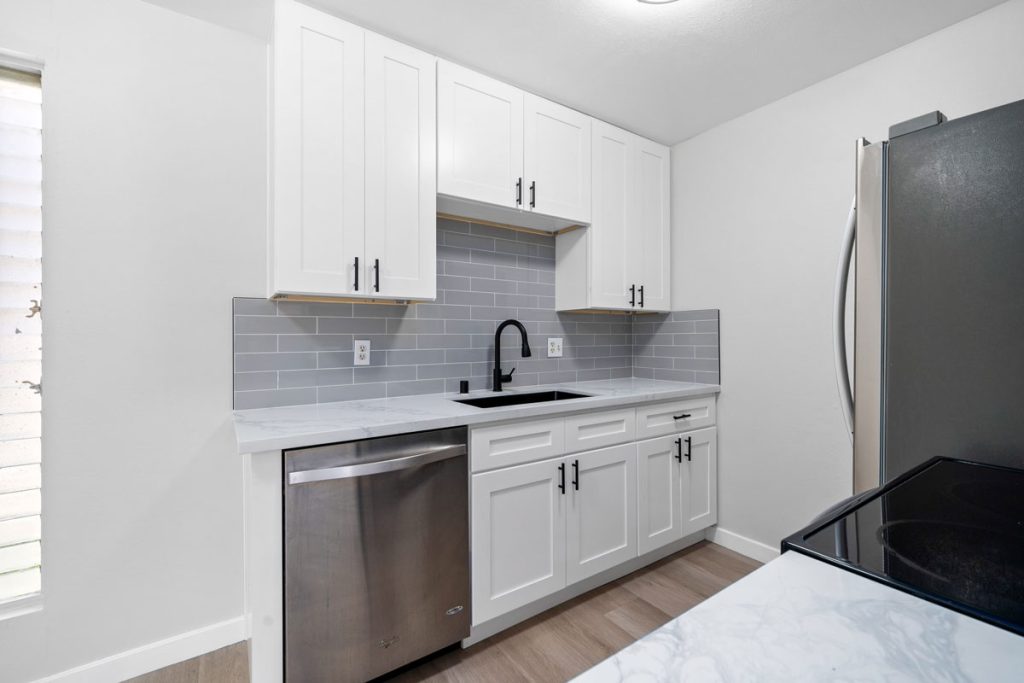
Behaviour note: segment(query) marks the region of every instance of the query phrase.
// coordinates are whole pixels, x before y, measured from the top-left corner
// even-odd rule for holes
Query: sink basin
[[[550,391],[527,393],[514,393],[470,399],[452,399],[456,402],[482,408],[488,408],[562,400],[588,397],[589,395],[556,390]]]

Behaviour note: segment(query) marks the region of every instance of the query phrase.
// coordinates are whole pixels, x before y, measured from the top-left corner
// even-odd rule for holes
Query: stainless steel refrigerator
[[[837,281],[837,369],[853,428],[855,493],[880,485],[937,455],[1024,468],[1024,100],[948,121],[938,111],[892,127],[887,142],[858,141],[855,212],[851,212],[843,267],[854,257],[855,331],[852,392],[846,370],[843,318],[846,269]]]

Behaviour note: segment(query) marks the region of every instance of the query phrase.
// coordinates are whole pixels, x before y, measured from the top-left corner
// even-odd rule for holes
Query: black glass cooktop
[[[1024,635],[1024,471],[964,461],[936,458],[896,479],[884,487],[844,506],[782,542],[783,550],[796,550],[1012,631]]]

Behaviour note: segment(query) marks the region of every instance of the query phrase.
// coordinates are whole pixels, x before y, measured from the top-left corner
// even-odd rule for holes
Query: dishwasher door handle
[[[357,477],[406,469],[468,454],[466,444],[454,444],[436,447],[414,454],[392,459],[359,464],[299,471],[289,473],[288,483],[292,485]]]

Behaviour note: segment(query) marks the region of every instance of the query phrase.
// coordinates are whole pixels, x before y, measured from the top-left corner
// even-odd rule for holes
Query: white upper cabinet
[[[511,86],[447,62],[438,62],[437,104],[438,130],[438,193],[504,207],[517,208],[521,205],[523,174],[523,92]]]
[[[274,177],[275,208],[273,238],[272,294],[350,295],[356,292],[357,258],[364,254],[364,30],[300,4],[285,2],[278,4],[275,30],[274,121],[275,170]]]
[[[636,136],[636,151],[634,211],[633,218],[630,222],[627,243],[640,252],[631,255],[630,261],[634,269],[630,279],[638,286],[637,303],[638,309],[656,311],[670,311],[670,208],[670,153],[667,147]]]
[[[596,307],[610,309],[623,309],[628,307],[631,278],[636,272],[635,265],[630,262],[631,254],[628,226],[632,211],[630,203],[633,199],[633,185],[635,181],[635,156],[633,134],[595,120],[593,127],[592,145],[593,155],[593,216],[595,226],[585,234],[575,236],[581,240],[582,259],[588,258],[585,250],[589,247],[590,269],[583,263],[580,269],[592,270],[589,302],[581,302],[576,308]],[[571,274],[585,283],[586,272]]]
[[[372,269],[374,293],[386,297],[433,299],[436,293],[436,61],[434,57],[378,35],[367,33],[365,48],[366,78],[366,210],[365,250],[367,266]]]
[[[435,58],[293,1],[281,0],[276,5],[274,48],[274,217],[271,238],[270,295],[275,296],[387,299],[433,299],[435,290],[436,141]]]
[[[436,217],[449,214],[480,221],[558,233],[556,256],[556,309],[564,310],[670,311],[669,149],[555,103],[373,33],[293,0],[275,1],[273,92],[273,224],[270,233],[269,296],[378,300],[432,301],[436,295]]]
[[[593,211],[590,227],[558,235],[556,245],[556,309],[561,310],[617,310],[643,312],[667,312],[671,310],[669,192],[670,152],[668,148],[602,122],[594,121],[592,136]]]
[[[525,207],[534,212],[569,219],[582,224],[591,222],[591,117],[527,93],[524,100],[524,157]]]
[[[439,61],[438,68],[438,205],[442,212],[474,219],[550,231],[590,222],[591,179],[590,144],[591,117],[451,63]]]

